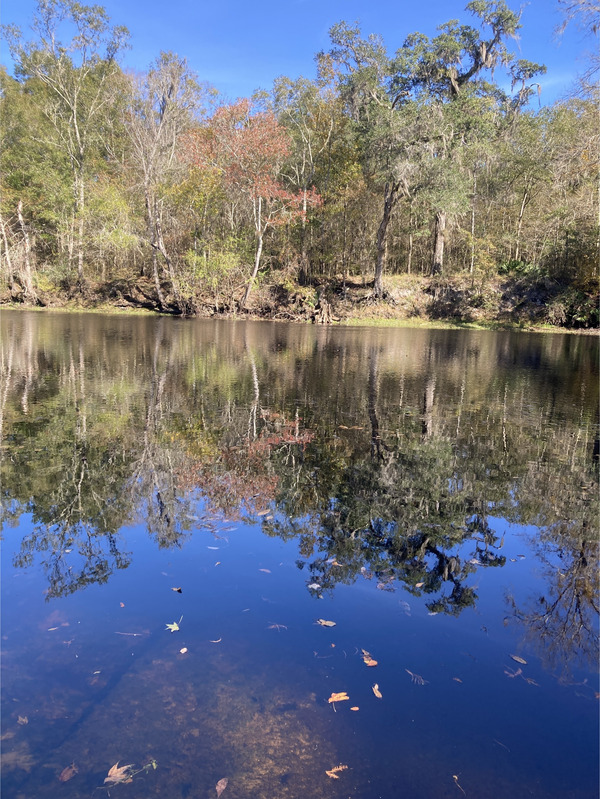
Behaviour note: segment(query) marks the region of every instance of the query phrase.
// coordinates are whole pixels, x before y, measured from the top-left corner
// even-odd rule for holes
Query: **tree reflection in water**
[[[306,569],[308,590],[318,595],[367,576],[389,591],[400,585],[415,595],[426,595],[429,612],[457,615],[478,602],[473,576],[480,570],[506,565],[502,538],[489,526],[490,515],[538,528],[533,545],[547,570],[547,593],[512,611],[554,667],[577,652],[592,658],[597,651],[598,551],[594,531],[597,514],[597,464],[590,455],[597,432],[593,342],[573,337],[402,331],[384,336],[377,331],[317,331],[260,325],[178,324],[164,320],[132,320],[4,314],[2,335],[3,519],[7,525],[30,513],[33,527],[23,538],[15,566],[28,566],[40,552],[52,598],[108,579],[115,569],[126,569],[135,555],[123,552],[119,529],[141,519],[159,547],[180,546],[191,527],[209,526],[213,515],[261,522],[265,535],[298,540],[298,568]],[[533,371],[528,361],[532,347],[545,368]]]

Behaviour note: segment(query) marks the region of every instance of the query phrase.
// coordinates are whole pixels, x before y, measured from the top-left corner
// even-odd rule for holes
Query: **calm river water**
[[[320,328],[279,324],[3,311],[1,315],[2,679],[2,795],[8,799],[71,797],[274,799],[295,798],[519,799],[523,797],[588,799],[598,795],[598,342],[594,337],[492,332]]]

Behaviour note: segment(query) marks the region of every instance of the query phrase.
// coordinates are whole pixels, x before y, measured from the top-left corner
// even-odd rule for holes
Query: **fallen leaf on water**
[[[214,640],[209,640],[209,642],[214,643],[218,643],[222,641],[222,636],[221,638]]]
[[[181,623],[183,616],[181,616],[179,622],[167,623],[165,629],[168,629],[172,633],[179,630],[180,629],[179,624]]]
[[[370,653],[363,649],[362,650],[363,656],[363,660],[366,665],[370,667],[373,667],[378,665],[378,661],[374,660],[370,654]]]
[[[114,785],[122,783],[128,783],[132,782],[129,770],[133,767],[133,764],[129,764],[121,767],[118,766],[118,760],[117,763],[110,768],[107,776],[104,780],[104,784]]]
[[[126,605],[122,602],[119,603],[121,608],[124,608],[125,606]]]
[[[521,657],[517,655],[511,654],[510,657],[515,661],[520,664],[527,665],[527,661]]]
[[[73,778],[78,772],[78,769],[73,762],[70,766],[65,767],[61,772],[58,777],[59,781],[66,782]]]
[[[349,768],[347,767],[349,766],[340,764],[330,770],[326,770],[326,774],[331,778],[335,779],[339,779],[338,773]]]
[[[221,564],[221,563],[222,562],[218,561],[213,565],[217,566]]]
[[[19,714],[17,721],[19,725],[27,725],[28,723],[28,717],[26,716],[20,716]]]
[[[182,654],[186,654],[188,652],[188,648],[186,647],[184,647],[178,651]]]
[[[349,709],[352,711],[359,711],[359,707],[358,706],[354,706]]]
[[[350,700],[346,692],[340,692],[338,693],[332,693],[328,700],[329,703],[332,703],[341,701]]]
[[[182,593],[182,588],[180,587],[172,587],[171,590],[178,593]]]
[[[210,550],[217,550],[220,548],[216,546],[208,546],[206,547]]]
[[[322,619],[317,619],[315,622],[321,626],[328,627],[332,627],[336,626],[336,622]]]
[[[415,587],[417,588],[421,588],[424,584],[424,582],[420,582],[418,583],[417,583]]]
[[[381,699],[382,698],[382,694],[379,689],[379,687],[377,683],[375,683],[372,687],[373,692],[376,697]]]
[[[52,627],[47,629],[49,630],[47,631],[53,631],[59,629],[58,627]]]
[[[217,793],[217,797],[220,797],[223,792],[227,786],[228,784],[228,780],[227,778],[223,778],[218,781],[218,782],[215,787]]]
[[[312,583],[307,586],[307,587],[312,590],[317,590],[321,588],[320,584],[316,583]]]
[[[261,568],[258,570],[265,573],[271,573],[271,569]]]
[[[460,683],[462,683],[462,680],[461,679],[457,677],[453,677],[452,679],[457,682]]]

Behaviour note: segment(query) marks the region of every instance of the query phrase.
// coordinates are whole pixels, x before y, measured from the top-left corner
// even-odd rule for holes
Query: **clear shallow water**
[[[224,797],[462,797],[588,797],[598,795],[597,629],[597,341],[587,337],[433,331],[329,330],[266,324],[222,323],[2,312],[2,534],[2,789],[8,797],[96,796],[112,764],[158,765],[109,790],[111,795],[184,797],[214,796],[218,780],[228,778]],[[79,771],[64,783],[57,776],[73,762]],[[346,691],[350,700],[328,704],[331,693]],[[331,778],[325,772],[339,765],[349,766]],[[378,663],[366,667],[363,649]]]

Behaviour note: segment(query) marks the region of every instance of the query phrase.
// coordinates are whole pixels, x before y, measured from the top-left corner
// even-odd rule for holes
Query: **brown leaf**
[[[378,661],[374,660],[370,654],[370,653],[363,649],[362,650],[363,656],[363,660],[366,665],[370,667],[373,667],[378,665]]]
[[[379,689],[379,687],[377,683],[375,683],[372,687],[373,692],[376,697],[381,699],[382,698],[382,694]]]
[[[327,627],[331,627],[336,626],[336,622],[322,619],[317,619],[315,622],[321,626]]]
[[[326,774],[333,779],[339,779],[338,773],[348,768],[348,766],[340,764],[330,770],[326,770]]]
[[[511,654],[510,657],[515,661],[520,664],[527,665],[527,661],[521,657],[517,655]]]
[[[341,692],[337,693],[332,693],[328,701],[330,703],[347,700],[349,700],[349,698],[346,692]]]
[[[217,797],[220,797],[223,792],[227,786],[228,784],[228,780],[227,778],[223,778],[218,781],[218,782],[215,787],[217,793]]]
[[[114,785],[122,783],[128,783],[132,782],[129,770],[133,767],[133,764],[129,764],[121,767],[119,767],[118,762],[110,768],[107,776],[104,780],[104,784]]]
[[[78,772],[78,769],[73,762],[71,765],[64,768],[59,775],[58,779],[62,782],[66,782],[73,778]]]

